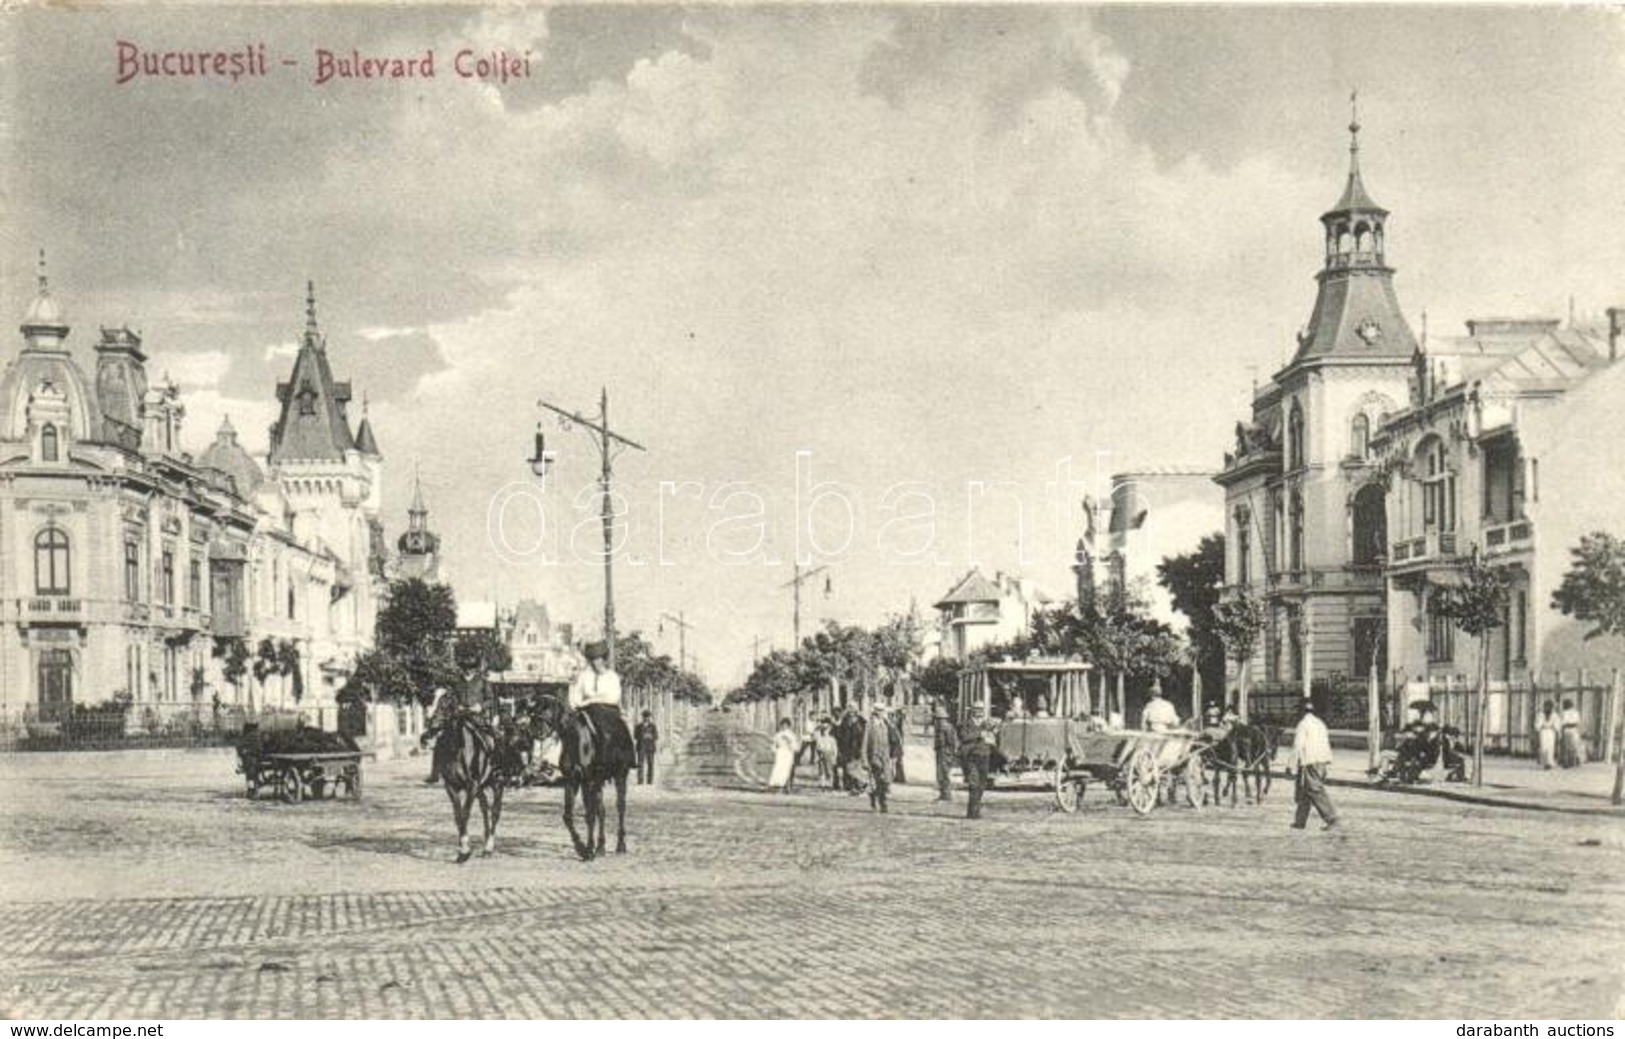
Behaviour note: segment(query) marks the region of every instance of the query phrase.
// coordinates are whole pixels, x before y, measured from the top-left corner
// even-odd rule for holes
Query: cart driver
[[[1142,715],[1142,728],[1154,732],[1167,732],[1178,728],[1181,723],[1177,711],[1164,696],[1160,681],[1152,686],[1151,699],[1147,704]]]

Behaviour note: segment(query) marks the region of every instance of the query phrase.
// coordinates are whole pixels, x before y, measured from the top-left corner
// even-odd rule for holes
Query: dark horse
[[[484,832],[483,856],[489,856],[494,848],[496,828],[501,814],[504,779],[500,770],[500,753],[496,734],[488,723],[478,715],[460,711],[445,722],[436,735],[433,751],[435,768],[451,801],[458,831],[459,845],[458,864],[466,862],[471,856],[468,826],[474,801],[478,800],[481,809]]]
[[[629,729],[617,708],[590,704],[582,710],[590,715],[591,727],[562,701],[552,697],[539,697],[532,703],[532,719],[542,732],[555,732],[561,743],[560,770],[565,782],[563,817],[577,853],[584,861],[606,852],[607,811],[604,802],[604,784],[612,779],[615,785],[617,814],[617,853],[626,853],[625,814],[628,776],[636,761],[636,752]],[[574,803],[579,790],[587,825],[585,842],[578,833],[574,819]]]
[[[1223,788],[1228,790],[1232,807],[1237,803],[1237,777],[1241,780],[1242,793],[1256,803],[1261,803],[1270,786],[1270,768],[1276,748],[1265,727],[1238,721],[1232,723],[1225,736],[1208,749],[1208,758],[1214,770],[1213,803],[1220,803]]]

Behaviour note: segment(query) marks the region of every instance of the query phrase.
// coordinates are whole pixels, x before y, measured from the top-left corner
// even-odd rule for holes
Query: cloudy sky
[[[739,679],[754,646],[790,642],[790,560],[830,564],[831,595],[810,594],[805,615],[868,623],[937,598],[970,565],[1025,572],[1063,593],[1083,486],[1118,467],[1218,462],[1255,374],[1279,367],[1310,310],[1321,243],[1317,216],[1338,198],[1346,172],[1350,87],[1360,87],[1365,182],[1393,215],[1388,246],[1406,312],[1440,331],[1485,314],[1593,314],[1624,300],[1625,19],[1604,9],[1432,8],[504,7],[12,10],[0,24],[0,135],[5,137],[0,259],[6,313],[22,314],[41,246],[82,350],[101,323],[142,329],[154,370],[184,386],[191,446],[200,451],[225,413],[259,451],[301,327],[305,279],[314,279],[335,369],[365,395],[389,469],[386,522],[396,536],[418,465],[460,598],[543,597],[557,615],[595,627],[602,594],[590,497],[597,456],[584,433],[546,426],[560,461],[540,492],[523,464],[542,398],[588,411],[608,386],[614,425],[650,449],[617,459],[627,518],[616,592],[623,626],[654,632],[661,612],[686,615],[701,668],[719,686]],[[114,81],[119,40],[150,51],[267,47],[266,77]],[[312,83],[316,50],[436,59],[435,79]],[[463,48],[530,53],[531,75],[504,85],[458,79],[451,60]]]

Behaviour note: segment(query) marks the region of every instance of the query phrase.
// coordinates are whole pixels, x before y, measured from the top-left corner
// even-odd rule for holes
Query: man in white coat
[[[1295,730],[1292,754],[1292,764],[1297,774],[1295,790],[1296,810],[1292,828],[1301,830],[1306,827],[1311,807],[1321,816],[1326,831],[1341,831],[1342,823],[1325,787],[1326,771],[1333,760],[1328,731],[1323,721],[1316,716],[1311,700],[1305,698],[1302,703],[1300,720]]]

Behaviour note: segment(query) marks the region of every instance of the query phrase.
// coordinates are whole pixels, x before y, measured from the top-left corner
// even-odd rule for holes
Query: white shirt
[[[1292,753],[1294,762],[1300,767],[1310,765],[1329,765],[1333,759],[1328,730],[1323,721],[1311,713],[1304,715],[1296,727]]]
[[[620,706],[622,691],[619,677],[614,671],[606,669],[600,674],[590,666],[578,674],[569,690],[568,703],[572,709],[579,709],[588,704],[603,704]]]
[[[1155,697],[1146,705],[1142,718],[1142,724],[1145,729],[1158,732],[1168,731],[1179,726],[1180,720],[1177,711],[1169,701],[1161,697]]]

